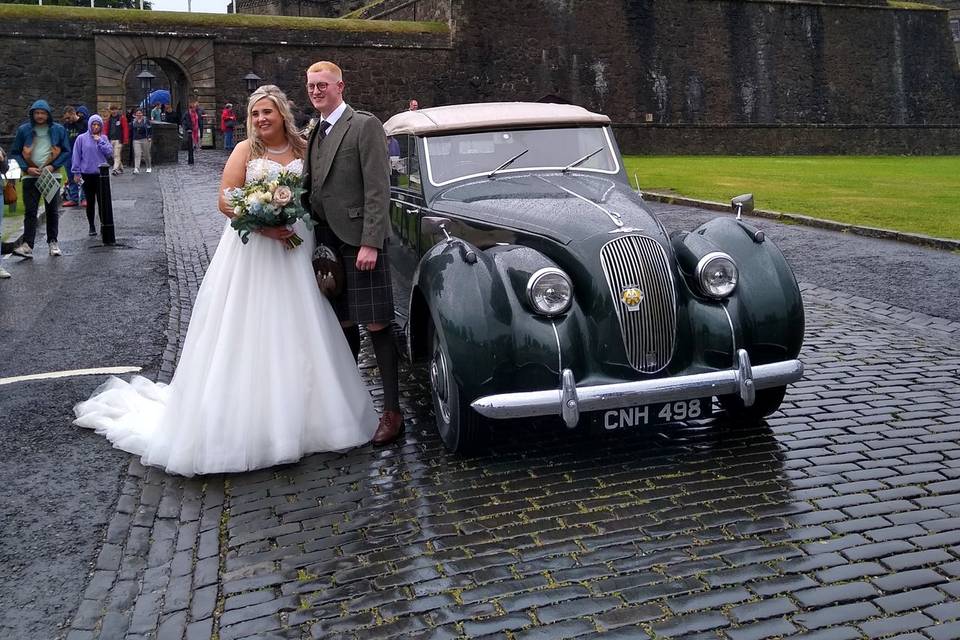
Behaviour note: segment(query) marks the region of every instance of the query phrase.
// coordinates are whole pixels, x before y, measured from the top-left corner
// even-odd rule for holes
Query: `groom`
[[[391,328],[394,311],[386,244],[389,231],[389,168],[386,138],[381,122],[371,113],[354,110],[343,101],[344,84],[341,69],[332,62],[321,61],[310,65],[305,76],[308,96],[321,118],[310,134],[304,172],[305,200],[318,224],[316,228],[317,240],[340,251],[345,273],[345,288],[340,296],[332,301],[353,354],[357,359],[360,349],[359,323],[365,324],[371,338],[382,380],[384,409],[372,441],[376,446],[392,442],[402,434],[404,426],[399,404],[397,353],[394,345]]]

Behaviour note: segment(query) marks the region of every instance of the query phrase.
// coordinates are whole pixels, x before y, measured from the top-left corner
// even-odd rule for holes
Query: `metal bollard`
[[[186,127],[185,132],[185,136],[187,140],[188,144],[188,164],[192,166],[195,162],[194,157],[194,146],[192,136],[192,129]]]
[[[100,178],[99,201],[99,208],[101,227],[101,235],[104,245],[112,245],[116,243],[112,206],[112,200],[110,184],[109,165],[105,164],[101,164],[99,168]]]

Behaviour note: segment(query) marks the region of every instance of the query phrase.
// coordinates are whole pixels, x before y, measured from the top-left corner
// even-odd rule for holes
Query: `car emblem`
[[[628,286],[623,288],[621,295],[621,300],[627,307],[629,311],[638,311],[644,296],[642,290],[635,286]]]

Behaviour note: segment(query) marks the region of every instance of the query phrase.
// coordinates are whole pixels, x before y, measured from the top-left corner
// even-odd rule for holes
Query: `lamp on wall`
[[[252,71],[244,76],[243,80],[245,81],[248,94],[252,93],[259,85],[262,79]]]
[[[145,69],[137,75],[140,84],[140,88],[143,95],[143,108],[146,109],[152,87],[152,84],[156,76],[149,71]]]

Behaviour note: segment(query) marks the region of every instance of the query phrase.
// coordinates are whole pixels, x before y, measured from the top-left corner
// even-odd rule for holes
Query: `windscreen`
[[[563,128],[466,133],[426,138],[427,170],[431,183],[440,186],[467,177],[488,175],[506,163],[498,173],[505,173],[519,171],[561,169],[579,161],[575,170],[616,174],[621,168],[606,128],[600,127]]]

